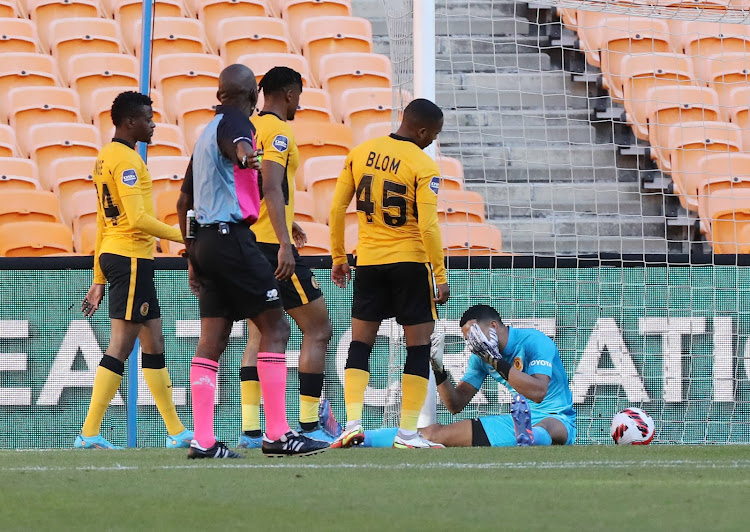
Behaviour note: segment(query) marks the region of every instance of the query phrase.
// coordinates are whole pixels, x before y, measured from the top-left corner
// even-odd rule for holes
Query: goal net
[[[445,113],[445,125],[438,141],[438,156],[444,175],[463,178],[463,190],[481,194],[484,222],[501,230],[503,255],[479,260],[473,251],[469,262],[448,252],[452,298],[436,327],[449,335],[446,359],[454,379],[461,378],[468,358],[457,323],[464,308],[479,302],[494,305],[511,326],[538,328],[556,340],[570,380],[578,417],[578,443],[608,443],[611,417],[625,406],[639,406],[654,416],[658,443],[733,443],[750,441],[750,345],[747,341],[749,280],[744,254],[750,249],[746,221],[750,212],[750,36],[750,1],[738,0],[623,2],[588,1],[436,0],[436,100]],[[413,2],[382,0],[386,28],[376,40],[376,51],[389,54],[393,63],[394,101],[403,106],[413,87]],[[493,381],[486,382],[472,404],[456,419],[438,402],[437,417],[440,422],[508,411],[510,395]],[[397,421],[398,383],[404,348],[389,342],[390,359],[383,412],[386,425]],[[448,224],[475,223],[465,198]]]

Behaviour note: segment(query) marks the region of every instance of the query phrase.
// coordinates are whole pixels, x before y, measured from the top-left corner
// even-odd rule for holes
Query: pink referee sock
[[[191,363],[190,376],[194,431],[194,438],[201,447],[208,448],[214,445],[216,441],[214,430],[214,401],[218,366],[218,362],[204,358],[194,357]]]
[[[285,353],[276,353],[260,352],[258,356],[257,368],[264,402],[264,408],[266,423],[266,436],[272,440],[277,440],[290,430],[287,422],[285,400],[287,372]]]

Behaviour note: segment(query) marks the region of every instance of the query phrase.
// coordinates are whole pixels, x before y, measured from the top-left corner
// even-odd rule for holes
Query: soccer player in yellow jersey
[[[322,292],[310,269],[303,264],[292,240],[304,243],[304,232],[294,221],[294,203],[295,173],[299,165],[299,153],[289,121],[294,119],[302,90],[302,79],[299,73],[288,67],[279,66],[267,71],[259,85],[264,93],[264,106],[262,111],[251,120],[256,129],[256,141],[263,154],[259,179],[262,197],[258,220],[250,227],[256,236],[257,244],[274,269],[284,309],[295,320],[303,335],[299,361],[300,431],[311,438],[332,441],[337,434],[329,434],[319,423],[318,413],[324,378],[326,348],[333,333]],[[249,336],[240,371],[242,407],[242,433],[237,447],[246,448],[259,448],[262,444],[259,412],[261,395],[257,367],[257,359],[261,335],[251,320],[247,320]]]
[[[422,151],[433,142],[443,127],[443,113],[432,101],[417,98],[406,107],[401,125],[395,134],[366,141],[352,150],[338,179],[330,214],[331,243],[333,263],[331,275],[334,283],[343,288],[351,277],[344,244],[345,212],[352,198],[356,196],[359,230],[352,310],[352,336],[345,372],[346,429],[331,447],[344,447],[363,441],[364,435],[361,422],[365,392],[369,379],[369,358],[381,320],[395,316],[404,329],[407,351],[402,380],[402,400],[400,426],[393,443],[396,448],[430,448],[443,446],[429,441],[417,432],[417,420],[427,394],[430,360],[430,339],[437,316],[435,303],[445,304],[450,293],[444,261],[437,212],[437,198],[440,174],[437,163]],[[432,276],[438,288],[436,297]]]
[[[125,92],[115,97],[110,113],[115,127],[115,138],[98,153],[94,174],[98,200],[97,213],[97,229],[93,282],[82,304],[84,316],[92,316],[99,307],[104,294],[105,284],[109,283],[109,313],[111,321],[111,336],[109,345],[97,369],[88,413],[80,435],[76,438],[75,447],[108,449],[117,448],[100,435],[100,426],[107,407],[119,387],[124,370],[124,364],[139,337],[142,348],[142,364],[144,377],[167,428],[167,447],[189,447],[193,432],[185,429],[177,414],[173,401],[171,380],[165,366],[164,343],[159,305],[154,284],[153,252],[155,237],[182,242],[181,230],[161,222],[155,218],[151,178],[145,163],[135,150],[136,142],[150,142],[155,127],[150,97],[136,92]]]

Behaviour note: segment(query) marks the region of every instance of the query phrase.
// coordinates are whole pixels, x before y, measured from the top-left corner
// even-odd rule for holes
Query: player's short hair
[[[412,124],[420,125],[423,127],[431,127],[437,124],[443,117],[443,112],[436,104],[429,100],[422,98],[417,98],[409,103],[404,110],[404,120]]]
[[[264,95],[267,95],[286,90],[292,87],[297,87],[301,90],[303,85],[302,78],[300,73],[288,67],[282,66],[276,66],[271,69],[264,75],[259,84],[259,88],[263,90]]]
[[[112,121],[115,126],[119,126],[127,118],[137,118],[142,112],[142,106],[151,106],[153,102],[148,95],[133,91],[126,91],[118,95],[113,102],[110,113]]]
[[[475,320],[479,322],[496,321],[502,325],[503,323],[499,313],[491,306],[482,304],[478,304],[470,307],[464,312],[458,326],[463,327],[468,321]]]

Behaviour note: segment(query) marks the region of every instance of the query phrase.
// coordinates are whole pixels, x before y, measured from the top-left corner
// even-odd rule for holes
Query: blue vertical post
[[[128,384],[127,407],[127,447],[137,447],[137,415],[138,393],[138,363],[139,341],[137,340],[128,360]],[[153,0],[144,0],[142,14],[142,41],[141,45],[139,91],[144,94],[148,95],[150,91],[152,26],[153,12]],[[147,144],[138,142],[138,151],[143,160],[147,161]]]

